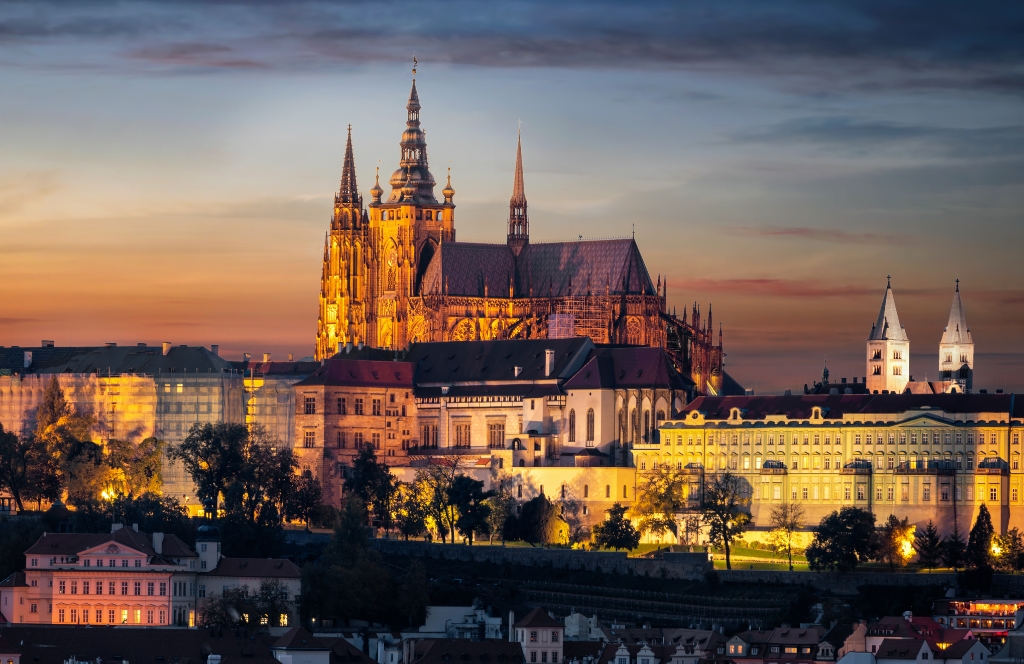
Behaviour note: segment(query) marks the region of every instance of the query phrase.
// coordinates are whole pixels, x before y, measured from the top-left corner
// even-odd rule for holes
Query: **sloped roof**
[[[272,361],[267,362],[247,360],[229,362],[239,372],[251,370],[253,374],[263,376],[286,376],[303,377],[312,373],[322,365],[318,361]]]
[[[973,342],[964,311],[958,286],[958,284],[952,302],[949,318],[940,341],[941,344],[972,344]]]
[[[121,528],[112,533],[46,533],[25,551],[25,555],[62,556],[77,555],[84,551],[97,547],[109,542],[119,544],[149,556],[158,556],[152,545],[152,539],[150,534],[138,532],[131,528]],[[164,536],[163,556],[196,556],[195,552],[176,536],[171,533]]]
[[[19,373],[56,373],[145,374],[149,375],[178,373],[184,374],[230,373],[233,369],[232,364],[202,346],[172,346],[167,355],[163,355],[162,348],[142,344],[135,346],[63,347],[20,347],[0,348],[0,369],[7,369]],[[32,351],[32,363],[26,370],[23,365],[25,351]]]
[[[412,388],[415,364],[405,361],[345,360],[336,360],[332,358],[325,361],[323,366],[306,378],[296,384],[296,387],[303,387],[321,385],[332,385]]]
[[[918,655],[927,645],[923,639],[909,638],[887,638],[882,641],[875,654],[876,659],[905,659],[916,660]]]
[[[945,659],[957,658],[961,658],[977,645],[983,648],[985,646],[973,638],[971,639],[962,639],[954,642],[940,652],[940,656]]]
[[[330,650],[328,646],[319,640],[312,634],[300,626],[295,626],[290,629],[283,635],[273,643],[272,647],[276,649],[301,650],[314,650],[323,651]]]
[[[869,340],[884,340],[907,341],[908,337],[899,320],[891,286],[887,286],[877,320],[869,336]]]
[[[465,639],[426,639],[415,642],[415,650],[411,664],[519,664],[523,661],[521,645],[519,643],[500,640],[470,641]]]
[[[705,414],[705,419],[716,420],[728,419],[732,408],[740,408],[744,420],[758,420],[770,415],[784,415],[791,419],[810,419],[813,407],[821,407],[823,420],[841,420],[844,415],[862,414],[867,415],[892,414],[924,409],[937,409],[953,415],[964,416],[985,413],[1006,413],[1013,417],[1024,417],[1024,399],[1018,399],[1012,394],[899,394],[762,396],[698,397],[684,408],[683,413],[699,411]]]
[[[514,628],[552,627],[559,628],[563,625],[553,618],[543,608],[539,607],[532,610],[514,624]]]
[[[419,343],[412,345],[405,361],[416,364],[415,378],[417,385],[440,383],[447,384],[492,382],[497,381],[526,385],[540,381],[554,383],[581,362],[580,353],[586,353],[594,346],[588,337],[566,339],[499,340],[491,341]],[[554,369],[551,376],[545,376],[546,353],[549,349],[554,351]],[[517,377],[514,368],[523,368]]]
[[[332,652],[332,664],[336,662],[352,662],[358,664],[376,664],[376,660],[363,653],[360,649],[343,637],[337,636],[329,636],[321,635],[316,637],[319,641],[329,647]]]
[[[675,370],[667,353],[661,348],[634,346],[601,346],[595,348],[586,364],[571,378],[565,383],[565,389],[612,389],[651,388],[686,389],[692,386],[692,380]]]
[[[635,241],[628,238],[607,240],[583,240],[576,242],[532,243],[526,245],[517,258],[506,244],[447,242],[441,244],[423,274],[421,292],[425,294],[447,294],[453,296],[483,297],[486,291],[490,298],[508,298],[511,283],[515,297],[527,297],[532,293],[535,297],[578,295],[585,294],[589,288],[593,293],[630,294],[656,295],[656,291]]]
[[[301,569],[291,561],[286,559],[254,558],[230,558],[222,557],[214,569],[201,573],[201,575],[216,577],[224,576],[237,577],[276,578],[301,578]]]

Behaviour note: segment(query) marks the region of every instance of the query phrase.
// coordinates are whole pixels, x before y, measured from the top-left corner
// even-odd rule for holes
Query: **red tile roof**
[[[369,386],[380,387],[399,387],[412,388],[415,365],[409,362],[394,362],[388,361],[329,359],[319,369],[295,385],[301,387],[320,385]]]

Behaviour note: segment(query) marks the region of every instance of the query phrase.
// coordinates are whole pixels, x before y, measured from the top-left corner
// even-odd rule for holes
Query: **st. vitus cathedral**
[[[350,126],[341,180],[324,248],[316,353],[316,359],[331,357],[344,345],[363,343],[379,349],[403,349],[416,341],[431,341],[590,337],[597,344],[626,344],[665,347],[673,356],[679,369],[692,378],[698,394],[721,394],[723,383],[721,330],[716,344],[710,311],[703,321],[697,308],[679,318],[666,310],[667,282],[652,282],[634,238],[531,244],[523,173],[521,141],[518,147],[506,242],[498,244],[456,242],[454,195],[450,173],[440,203],[435,196],[435,179],[429,171],[425,136],[420,126],[420,105],[414,76],[407,108],[409,119],[402,135],[400,164],[389,180],[391,191],[386,200],[378,176],[367,207],[357,189]]]

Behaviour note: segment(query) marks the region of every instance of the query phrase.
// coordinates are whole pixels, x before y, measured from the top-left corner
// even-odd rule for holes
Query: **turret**
[[[959,289],[959,279],[957,279],[949,318],[939,343],[939,368],[941,380],[955,382],[959,391],[963,392],[973,390],[973,369],[974,343],[967,323]]]
[[[887,391],[891,393],[902,393],[906,387],[909,380],[909,340],[905,331],[899,320],[891,285],[891,278],[887,278],[887,286],[877,319],[873,326],[866,345],[867,357],[867,389],[873,393],[881,393]]]
[[[529,229],[527,209],[527,201],[525,195],[522,160],[521,139],[520,134],[517,145],[517,154],[513,190],[510,202],[510,211],[508,221],[507,243],[517,257],[529,241]]]

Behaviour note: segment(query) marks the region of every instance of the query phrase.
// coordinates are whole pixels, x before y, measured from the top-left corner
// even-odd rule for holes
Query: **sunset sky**
[[[352,123],[358,183],[368,201],[376,166],[389,175],[397,166],[414,53],[432,173],[440,183],[451,166],[459,240],[502,241],[511,190],[518,120],[521,124],[532,240],[635,235],[651,274],[668,278],[670,306],[712,305],[724,327],[727,371],[763,395],[819,379],[826,356],[833,377],[865,375],[864,346],[890,274],[898,309],[911,341],[911,374],[937,379],[937,349],[957,277],[977,349],[975,388],[1024,390],[1024,4],[1005,2],[581,2],[264,2],[4,3],[0,5],[0,345],[133,343],[220,344],[221,354],[235,360],[243,352],[312,355],[323,239],[341,170],[346,125]]]

